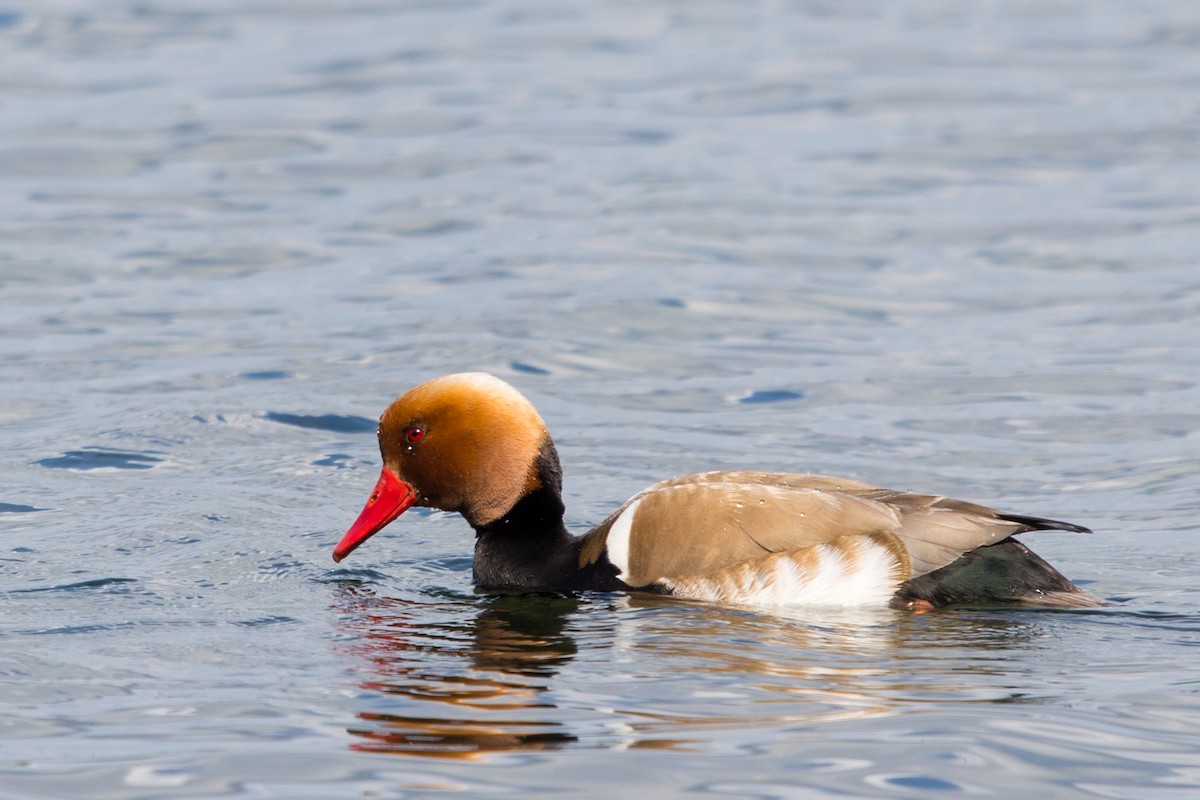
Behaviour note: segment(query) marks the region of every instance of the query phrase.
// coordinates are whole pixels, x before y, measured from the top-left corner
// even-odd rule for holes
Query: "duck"
[[[445,375],[419,385],[396,398],[381,415],[377,432],[383,469],[364,507],[332,552],[337,563],[413,506],[459,513],[475,532],[472,578],[477,591],[503,593],[580,592],[640,592],[739,606],[887,607],[922,612],[938,607],[1009,604],[1055,608],[1088,608],[1103,601],[1076,586],[1014,536],[1044,530],[1091,533],[1087,527],[1052,519],[1000,512],[986,506],[943,496],[885,489],[851,479],[804,473],[733,470],[712,471],[667,479],[638,492],[588,533],[574,537],[565,527],[561,464],[549,430],[532,403],[512,385],[486,372]]]

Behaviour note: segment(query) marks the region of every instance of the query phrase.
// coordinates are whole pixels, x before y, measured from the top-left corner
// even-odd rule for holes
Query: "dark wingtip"
[[[1067,522],[1044,518],[1011,514],[997,514],[998,518],[1023,525],[1028,530],[1060,530],[1079,533],[1092,534],[1092,530],[1086,527]]]

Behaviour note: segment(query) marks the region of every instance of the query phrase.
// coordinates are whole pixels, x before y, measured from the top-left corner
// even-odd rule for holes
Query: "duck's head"
[[[332,553],[334,561],[339,561],[413,505],[458,512],[476,529],[500,518],[525,496],[541,486],[537,466],[539,455],[551,442],[547,428],[532,404],[511,385],[486,373],[461,373],[437,378],[414,388],[393,401],[381,416],[378,435],[383,464],[379,479],[363,510]]]

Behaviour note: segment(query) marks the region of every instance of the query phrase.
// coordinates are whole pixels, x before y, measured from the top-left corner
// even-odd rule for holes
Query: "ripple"
[[[294,374],[288,371],[280,370],[268,370],[266,371],[258,371],[242,373],[240,377],[250,380],[260,381],[281,380],[294,377]]]
[[[550,370],[520,361],[513,361],[508,365],[515,371],[521,373],[535,375],[548,375],[552,374]]]
[[[867,782],[882,788],[896,788],[907,791],[932,792],[964,792],[968,788],[955,782],[942,779],[934,776],[919,774],[894,774],[890,775],[878,775],[869,777]]]
[[[801,399],[805,396],[802,392],[787,390],[758,390],[753,391],[746,395],[737,398],[737,402],[743,404],[760,404],[775,403]]]
[[[281,615],[275,615],[271,616],[263,617],[252,619],[235,621],[230,624],[240,627],[254,628],[274,625],[295,623],[298,621],[293,617]]]
[[[389,580],[389,576],[385,573],[369,568],[346,568],[342,567],[329,570],[326,574],[311,579],[318,583],[341,584],[368,584],[383,583]]]
[[[68,451],[57,457],[41,459],[33,463],[49,468],[85,471],[105,469],[134,470],[147,470],[163,462],[162,458],[138,452],[116,450],[97,447]]]
[[[137,579],[129,578],[109,577],[52,586],[11,590],[11,594],[62,591],[75,591],[85,589],[99,589],[126,584],[137,583]]]
[[[29,513],[48,510],[50,509],[21,504],[0,503],[0,513]]]
[[[336,469],[343,469],[347,468],[358,459],[348,454],[338,453],[333,453],[311,462],[315,466],[321,466],[332,467]]]
[[[326,414],[322,415],[306,415],[277,412],[268,412],[263,416],[268,420],[279,423],[309,429],[351,434],[375,432],[378,426],[378,421],[367,418],[351,415]]]

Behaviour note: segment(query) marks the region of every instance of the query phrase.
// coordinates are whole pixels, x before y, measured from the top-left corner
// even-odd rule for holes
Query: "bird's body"
[[[337,561],[413,504],[460,512],[476,531],[473,577],[479,589],[513,591],[557,590],[646,591],[701,600],[757,606],[891,606],[923,609],[940,605],[1014,603],[1080,608],[1099,604],[1011,536],[1028,531],[1054,529],[1087,532],[1086,528],[1053,520],[1000,513],[984,506],[939,496],[892,491],[851,480],[809,474],[744,471],[708,472],[666,480],[641,491],[590,532],[573,538],[564,527],[559,459],[547,429],[532,405],[510,385],[489,375],[467,372],[424,383],[394,401],[381,418],[379,437],[384,466],[375,494],[335,550]]]

